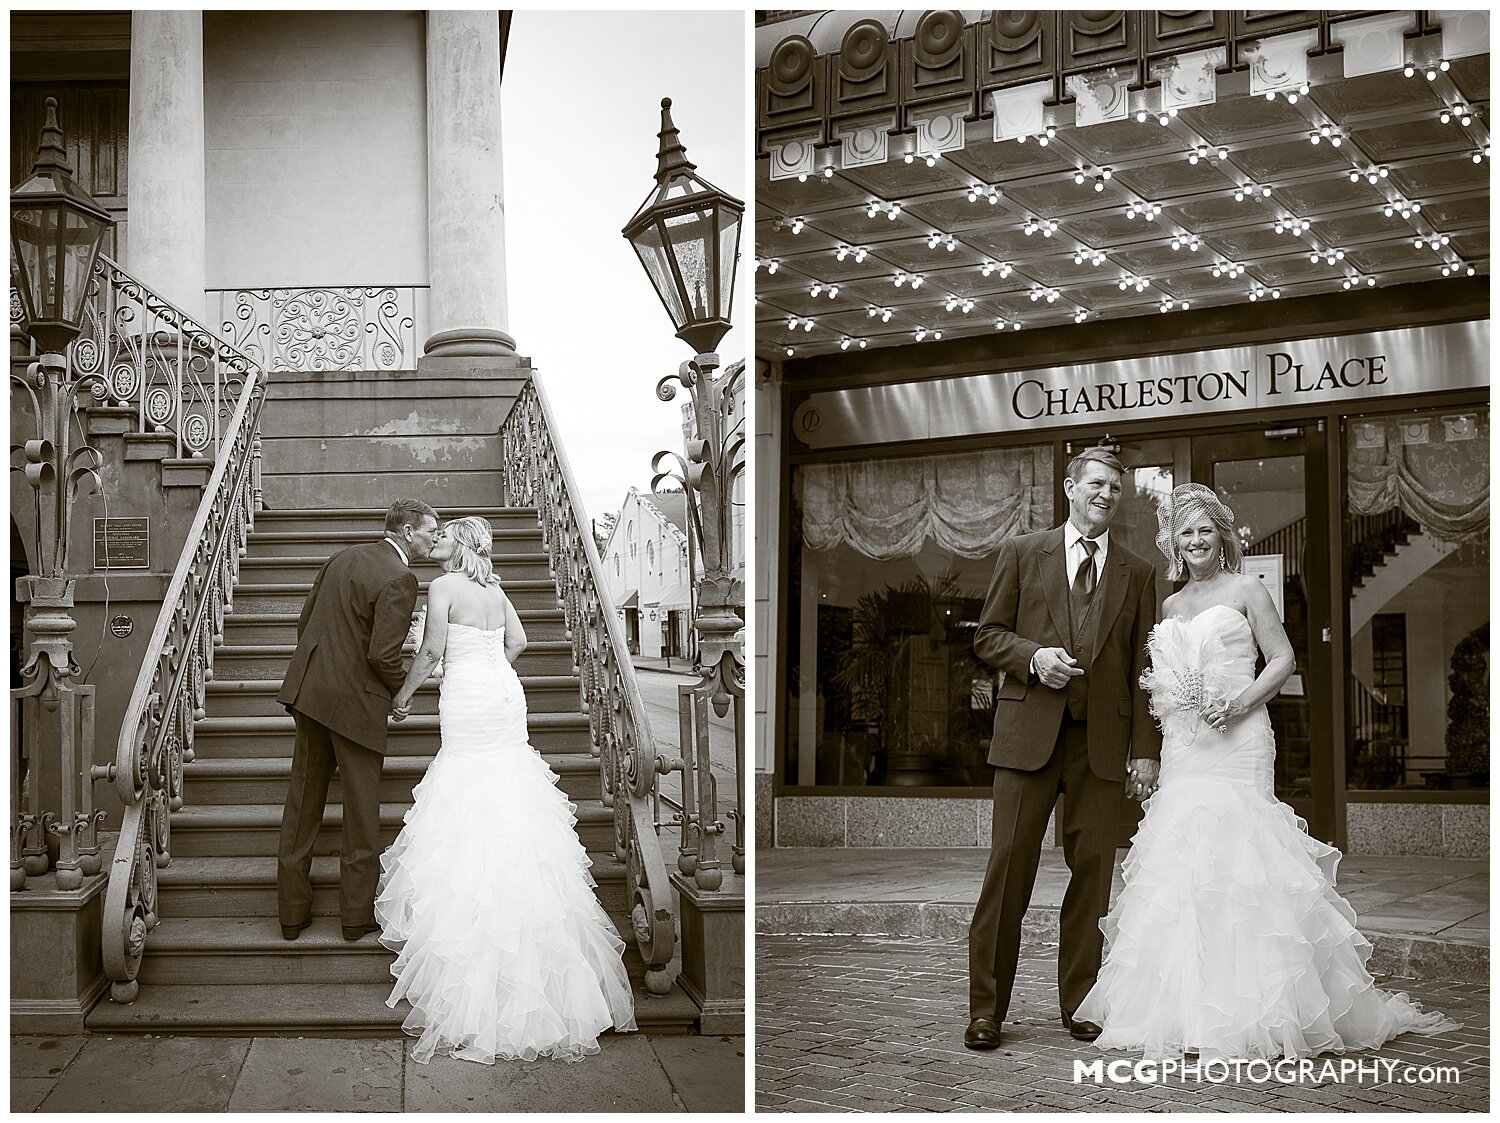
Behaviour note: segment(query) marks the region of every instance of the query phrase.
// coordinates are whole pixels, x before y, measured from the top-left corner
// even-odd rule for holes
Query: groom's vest
[[[1068,586],[1069,613],[1071,633],[1068,650],[1086,674],[1070,677],[1065,693],[1066,703],[1070,714],[1075,721],[1084,721],[1087,717],[1088,685],[1098,630],[1098,606],[1104,578],[1101,576],[1091,594],[1081,595],[1075,591],[1071,579]],[[1088,564],[1094,564],[1091,557]],[[1107,564],[1103,569],[1108,572]]]

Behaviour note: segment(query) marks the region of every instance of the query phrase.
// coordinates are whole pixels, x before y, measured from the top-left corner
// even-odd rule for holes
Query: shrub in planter
[[[1446,769],[1451,774],[1489,773],[1488,679],[1489,675],[1488,622],[1476,628],[1457,644],[1450,661],[1448,723],[1445,739],[1447,759]]]

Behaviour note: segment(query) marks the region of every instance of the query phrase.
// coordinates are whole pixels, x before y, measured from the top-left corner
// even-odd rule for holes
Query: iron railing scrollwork
[[[134,410],[136,433],[170,436],[176,457],[211,457],[224,439],[226,424],[249,374],[260,367],[252,358],[233,348],[119,267],[102,254],[96,263],[82,331],[67,352],[76,379],[90,378],[96,405]]]
[[[92,767],[93,778],[112,781],[124,807],[105,898],[102,936],[104,964],[114,1001],[131,1002],[138,992],[137,974],[148,936],[157,923],[157,871],[171,861],[171,813],[183,806],[183,767],[193,759],[193,723],[205,715],[206,684],[212,676],[215,647],[223,641],[226,614],[230,613],[240,565],[259,504],[259,424],[267,380],[256,362],[226,346],[181,314],[176,312],[195,349],[209,356],[213,370],[234,369],[238,393],[213,449],[214,466],[165,595],[120,730],[114,763]],[[161,323],[164,303],[142,289],[141,303]]]
[[[577,484],[557,435],[556,422],[538,377],[533,373],[501,429],[505,505],[536,507],[581,684],[594,750],[599,757],[604,802],[613,809],[616,856],[626,864],[634,935],[646,964],[647,990],[662,995],[672,986],[675,937],[673,892],[660,852],[656,831],[655,800],[659,776],[681,768],[681,762],[658,756],[621,624],[607,590],[604,574]]]

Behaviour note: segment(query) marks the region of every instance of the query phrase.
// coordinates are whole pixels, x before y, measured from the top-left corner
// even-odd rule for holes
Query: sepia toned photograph
[[[11,1112],[743,1112],[746,1108],[746,403],[749,292],[747,18],[742,11],[54,11],[11,12],[11,1001]]]
[[[755,1102],[757,1111],[1489,1111],[1489,731],[1490,25],[1485,11],[836,11],[760,11],[755,23]]]

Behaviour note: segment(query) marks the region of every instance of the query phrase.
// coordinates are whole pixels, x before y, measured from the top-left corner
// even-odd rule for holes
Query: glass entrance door
[[[1311,832],[1323,840],[1334,837],[1332,775],[1324,766],[1330,755],[1323,716],[1330,712],[1327,628],[1328,511],[1322,476],[1322,432],[1315,427],[1291,424],[1273,428],[1200,435],[1192,438],[1192,479],[1211,487],[1232,510],[1245,557],[1245,570],[1262,580],[1277,607],[1296,656],[1296,671],[1268,706],[1276,741],[1275,793],[1308,821]]]

